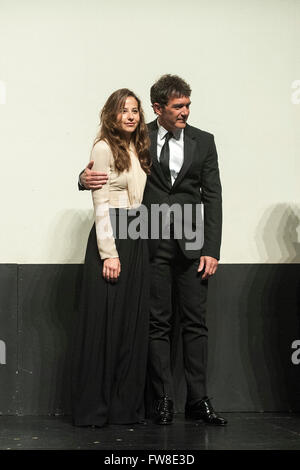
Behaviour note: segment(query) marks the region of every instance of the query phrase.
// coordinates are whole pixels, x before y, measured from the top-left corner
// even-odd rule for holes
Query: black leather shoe
[[[154,416],[154,420],[155,424],[163,425],[167,425],[172,424],[174,412],[173,401],[168,398],[168,396],[164,396],[162,397],[156,401],[155,405]]]
[[[206,397],[201,400],[190,406],[186,404],[185,411],[185,417],[188,419],[199,420],[203,420],[208,424],[220,426],[224,426],[227,424],[227,420],[222,417],[214,411],[209,399]]]

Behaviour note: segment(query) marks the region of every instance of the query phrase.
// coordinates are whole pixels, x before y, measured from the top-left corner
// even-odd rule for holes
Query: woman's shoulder
[[[93,149],[102,151],[111,152],[111,149],[109,145],[106,141],[106,140],[101,139],[94,144]]]
[[[96,156],[110,158],[112,158],[113,155],[110,147],[106,141],[104,140],[98,140],[94,145],[91,152],[93,157]]]

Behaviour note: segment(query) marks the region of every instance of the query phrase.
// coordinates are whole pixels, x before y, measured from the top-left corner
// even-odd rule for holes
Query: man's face
[[[189,97],[183,96],[181,97],[173,97],[169,98],[168,105],[162,106],[157,103],[153,105],[154,110],[158,116],[159,123],[167,130],[171,132],[175,131],[177,129],[182,129],[186,127],[186,122],[189,116],[190,108],[191,101]]]

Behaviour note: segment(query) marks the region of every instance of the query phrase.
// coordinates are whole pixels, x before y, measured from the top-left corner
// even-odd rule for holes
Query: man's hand
[[[94,161],[90,161],[84,171],[80,176],[80,182],[82,186],[89,190],[94,190],[101,189],[103,185],[107,184],[108,176],[106,173],[91,170],[94,164]]]
[[[200,272],[204,269],[205,269],[203,275],[202,274],[202,279],[206,279],[213,275],[216,271],[218,266],[218,260],[212,257],[208,256],[201,256],[200,259],[200,263],[198,268],[198,272]]]
[[[116,281],[118,278],[120,274],[121,270],[121,266],[119,258],[108,258],[104,260],[102,273],[104,278],[108,281]]]

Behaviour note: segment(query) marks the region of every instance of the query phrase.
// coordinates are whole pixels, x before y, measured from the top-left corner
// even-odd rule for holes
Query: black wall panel
[[[15,264],[8,265],[0,265],[0,342],[1,340],[0,350],[0,414],[17,414],[19,400],[18,375],[18,266]]]
[[[22,414],[42,414],[49,413],[60,414],[69,412],[70,398],[70,369],[71,359],[70,355],[73,323],[79,289],[81,266],[75,265],[21,265],[20,271],[22,278],[19,294],[22,307],[21,315],[22,319],[22,331],[19,339],[22,356],[20,362],[20,373],[22,396]]]
[[[209,311],[208,319],[210,328],[209,342],[210,348],[209,365],[210,389],[223,410],[260,411],[300,411],[300,365],[293,365],[291,358],[293,351],[291,347],[293,341],[300,338],[300,266],[296,264],[261,264],[257,265],[221,265],[217,276],[210,282]]]
[[[227,265],[221,265],[215,278],[210,280],[208,314],[209,340],[209,393],[216,408],[223,411],[300,411],[300,365],[294,365],[291,360],[293,340],[300,339],[300,266],[296,264]],[[70,414],[70,374],[72,331],[79,293],[82,265],[0,265],[0,339],[6,344],[6,364],[0,364],[0,412],[4,414]],[[174,378],[178,412],[183,410],[185,396],[185,385],[182,370],[181,343],[172,350],[175,361]]]

